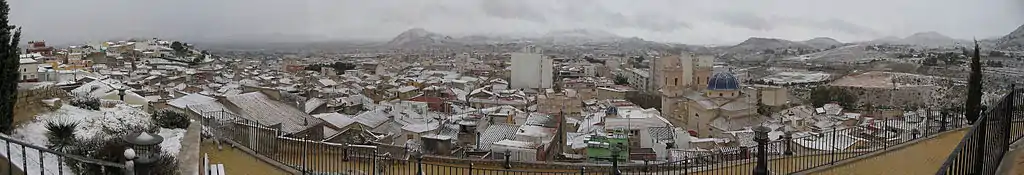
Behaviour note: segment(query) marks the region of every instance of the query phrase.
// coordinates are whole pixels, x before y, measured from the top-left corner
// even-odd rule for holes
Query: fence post
[[[507,169],[511,169],[511,165],[510,160],[511,152],[510,150],[506,150],[505,153],[504,158],[505,156],[505,163],[504,168]]]
[[[616,150],[612,150],[612,160],[611,158],[612,164],[612,175],[619,175],[621,174],[618,167],[618,160],[617,160],[619,152]]]
[[[306,157],[308,154],[306,146],[307,146],[307,141],[306,143],[304,139],[299,141],[302,141],[302,157],[301,155],[302,161],[302,170],[301,168],[302,174],[307,174],[307,168],[308,170],[307,161],[307,157]]]
[[[921,131],[917,129],[913,129],[912,132],[912,140],[914,140],[918,139],[921,132],[919,132]]]
[[[784,149],[785,147],[784,155],[790,156],[788,155],[793,155],[793,151],[791,146],[792,144],[792,136],[793,132],[791,131],[786,131],[783,137],[785,145]]]
[[[645,159],[642,161],[644,161],[643,172],[647,172],[651,171],[649,169],[649,161],[646,157],[645,155]]]
[[[581,167],[580,170],[580,175],[585,175],[585,170],[586,168],[585,167]]]
[[[416,156],[417,160],[417,175],[423,175],[422,162],[423,157],[422,156],[421,154],[417,154]]]
[[[768,175],[769,173],[767,166],[767,156],[766,149],[768,142],[768,133],[770,129],[762,125],[757,127],[753,129],[755,133],[755,137],[754,139],[757,143],[757,162],[756,166],[753,171],[753,175]]]
[[[940,132],[943,132],[947,130],[947,126],[948,122],[947,119],[949,118],[949,114],[948,109],[943,109],[940,113],[941,117]]]
[[[978,127],[976,131],[979,136],[975,143],[975,148],[980,149],[973,156],[975,161],[973,166],[971,172],[979,173],[983,171],[982,170],[984,165],[984,152],[985,154],[984,148],[986,140],[985,138],[987,124],[986,120],[988,120],[987,111],[986,113],[983,109],[980,114],[981,114],[979,118],[974,123]]]
[[[1002,114],[1003,121],[1005,121],[1003,133],[1005,142],[999,144],[1003,145],[1003,153],[1008,153],[1010,144],[1014,141],[1011,140],[1011,131],[1012,123],[1014,106],[1013,102],[1015,98],[1014,93],[1015,85],[1011,83],[1010,88],[1010,92],[1007,96],[1005,100],[1005,108]]]
[[[346,143],[345,143],[342,148],[343,150],[343,154],[342,161],[345,162],[349,161],[349,150],[350,144]]]
[[[126,159],[125,166],[125,175],[134,175],[134,161],[133,161],[136,157],[134,150],[130,148],[128,148],[123,153]],[[8,168],[14,169],[14,167],[12,166]]]
[[[379,168],[377,166],[377,160],[378,152],[375,148],[373,151],[373,155],[371,156],[372,164],[372,174],[375,174],[373,175],[379,174],[378,172]]]
[[[468,175],[473,175],[474,163],[470,163],[469,166],[469,168]]]
[[[830,164],[834,164],[837,160],[836,155],[837,157],[836,151],[838,151],[839,147],[835,146],[837,145],[836,141],[838,140],[838,130],[835,128],[833,128],[831,141],[832,139],[832,144],[830,145],[832,148],[831,152],[830,153],[831,160]]]

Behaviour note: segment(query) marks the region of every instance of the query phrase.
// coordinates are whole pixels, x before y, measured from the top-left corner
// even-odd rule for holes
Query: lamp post
[[[618,168],[618,157],[621,151],[618,145],[614,145],[612,146],[611,146],[610,150],[612,154],[611,155],[612,168],[612,175],[621,175],[621,173]]]
[[[122,87],[120,88],[118,88],[118,93],[120,101],[124,102],[122,101],[126,100],[124,98],[126,94],[126,92],[125,94],[126,89]]]
[[[125,154],[126,158],[135,157],[132,161],[134,165],[134,172],[138,174],[152,174],[150,170],[158,155],[160,150],[156,149],[156,145],[160,144],[164,139],[162,136],[142,131],[144,132],[139,132],[131,133],[123,137],[123,140],[131,145],[130,151],[126,150]],[[130,156],[129,152],[133,153],[134,156]]]
[[[770,173],[767,169],[767,152],[766,148],[768,141],[768,133],[770,129],[764,126],[759,126],[753,129],[755,133],[755,138],[754,138],[757,143],[757,163],[755,168],[753,172],[754,175],[767,175]]]

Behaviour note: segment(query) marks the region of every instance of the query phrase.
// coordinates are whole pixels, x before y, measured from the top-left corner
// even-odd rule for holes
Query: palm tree
[[[46,146],[51,149],[63,152],[67,151],[71,146],[76,144],[76,139],[75,135],[76,129],[79,124],[78,122],[74,122],[61,119],[54,119],[56,120],[51,120],[46,123],[45,128],[48,130],[46,135],[49,142],[50,143]]]

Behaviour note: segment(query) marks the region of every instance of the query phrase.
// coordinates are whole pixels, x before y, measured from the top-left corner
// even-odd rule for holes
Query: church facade
[[[763,123],[767,119],[757,114],[758,90],[752,87],[742,87],[739,81],[731,71],[723,71],[715,72],[713,68],[713,56],[697,56],[687,53],[659,58],[656,66],[658,71],[656,83],[662,96],[662,115],[668,118],[673,118],[680,122],[676,126],[684,126],[690,133],[700,137],[711,137],[720,136],[723,132],[740,130]]]

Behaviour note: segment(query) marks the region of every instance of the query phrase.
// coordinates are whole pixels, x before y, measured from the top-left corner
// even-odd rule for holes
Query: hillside
[[[890,57],[888,54],[877,51],[866,49],[867,45],[863,44],[859,44],[857,45],[851,45],[809,54],[786,58],[786,60],[798,60],[822,63],[834,62],[832,63],[843,62],[848,63],[869,60],[877,58],[886,58]]]
[[[1003,49],[1024,50],[1024,25],[1022,25],[1012,32],[996,40],[997,48]]]
[[[771,38],[764,38],[752,37],[739,44],[733,46],[728,49],[728,51],[733,52],[738,52],[761,51],[771,49],[784,49],[788,48],[795,49],[812,49],[813,47],[803,43],[795,42],[787,40]]]
[[[402,33],[397,36],[387,43],[387,46],[395,48],[417,47],[426,46],[433,46],[451,43],[454,43],[453,39],[449,36],[439,34],[431,32],[421,28],[413,28]]]
[[[833,46],[837,47],[843,45],[844,43],[838,41],[832,38],[826,37],[818,37],[809,40],[803,41],[801,43],[817,49],[828,49],[833,47]]]
[[[964,40],[955,39],[933,31],[927,32],[918,32],[904,38],[891,37],[887,37],[874,40],[864,43],[865,44],[887,44],[908,45],[912,45],[921,47],[936,48],[946,48],[955,47],[959,44],[968,44],[972,42]]]

